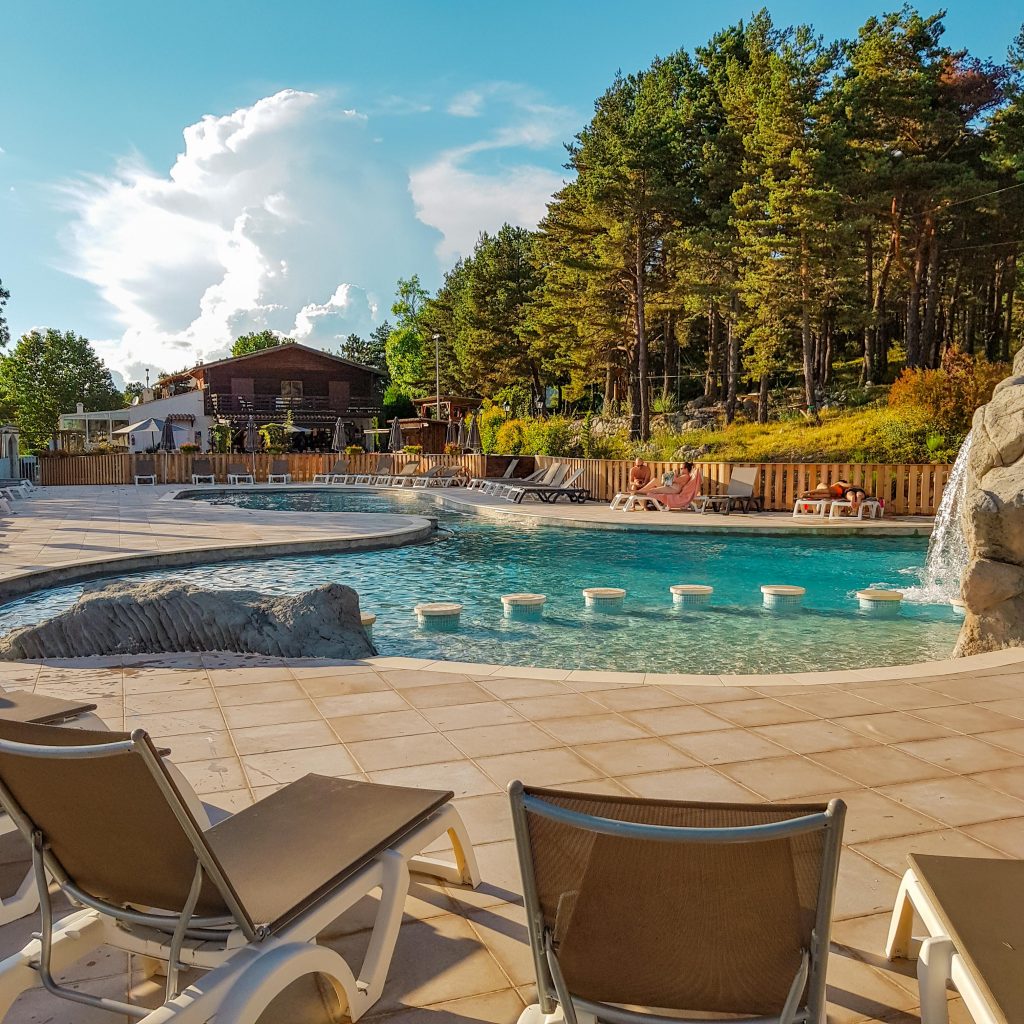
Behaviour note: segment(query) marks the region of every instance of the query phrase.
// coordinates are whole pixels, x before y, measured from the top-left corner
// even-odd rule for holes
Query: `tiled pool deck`
[[[830,1022],[916,1020],[918,999],[912,964],[885,964],[880,949],[907,851],[994,857],[1024,857],[1024,658],[1016,651],[962,661],[878,672],[860,668],[839,676],[682,678],[429,663],[394,657],[342,664],[209,655],[42,664],[0,664],[0,686],[92,699],[111,728],[144,727],[172,749],[172,758],[207,801],[239,808],[307,772],[453,789],[476,846],[485,883],[475,892],[432,883],[415,886],[384,997],[366,1019],[446,1023],[476,1020],[512,1024],[532,994],[532,976],[504,787],[513,777],[540,784],[701,800],[813,800],[841,796],[849,805],[829,970]],[[138,519],[137,505],[110,503],[112,489],[93,493],[108,502],[75,528],[78,548],[117,547],[114,524]],[[116,1019],[36,992],[19,1000],[10,1020],[89,1023]],[[93,957],[72,976],[107,994],[123,996],[133,980],[120,954]],[[365,939],[365,914],[356,914],[338,929],[337,944],[354,952]],[[15,950],[35,924],[27,920],[0,930],[0,954]],[[328,1019],[309,1001],[275,1019],[313,1023]],[[16,521],[44,515],[44,505],[70,507],[59,495],[44,495]],[[54,546],[41,541],[35,563],[55,565]],[[154,527],[155,544],[183,543],[180,534]],[[953,1021],[966,1019],[959,1000],[952,1000]],[[274,535],[290,528],[277,516]],[[16,544],[16,530],[6,530],[4,541]],[[84,495],[70,503],[88,509]]]

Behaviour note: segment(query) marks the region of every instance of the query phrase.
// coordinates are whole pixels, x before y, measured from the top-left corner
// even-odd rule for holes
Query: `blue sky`
[[[564,174],[564,144],[584,122],[617,69],[634,70],[681,46],[692,47],[755,9],[744,3],[517,2],[513,4],[293,2],[63,2],[5,0],[0,21],[0,278],[13,293],[8,312],[12,334],[43,325],[79,330],[94,340],[111,367],[137,378],[145,366],[165,370],[220,353],[235,334],[268,326],[325,347],[352,329],[364,334],[388,314],[395,278],[417,272],[431,288],[482,229],[496,229],[505,219],[532,226]],[[1013,4],[982,0],[949,5],[946,41],[1001,60],[1024,15]],[[852,35],[867,17],[886,8],[867,3],[823,4],[786,2],[768,5],[777,25],[808,21],[828,37]]]

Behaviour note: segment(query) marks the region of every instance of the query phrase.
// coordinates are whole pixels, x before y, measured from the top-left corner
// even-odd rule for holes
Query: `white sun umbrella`
[[[344,448],[346,444],[346,437],[343,420],[339,417],[335,422],[331,446],[333,451],[337,452],[341,452]]]
[[[397,416],[391,421],[391,430],[389,436],[388,448],[392,453],[401,451],[404,446],[404,442],[400,423]]]
[[[114,434],[148,433],[154,436],[153,446],[156,446],[156,437],[162,433],[164,429],[164,421],[156,418],[149,418],[127,426],[114,431]]]
[[[482,447],[481,437],[478,423],[479,417],[479,412],[473,418],[471,422],[466,446],[474,453],[479,453]]]

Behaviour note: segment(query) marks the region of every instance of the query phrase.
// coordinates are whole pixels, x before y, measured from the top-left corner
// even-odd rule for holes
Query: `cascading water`
[[[961,582],[968,563],[968,551],[961,518],[968,477],[967,464],[973,436],[969,433],[963,442],[947,483],[934,523],[925,566],[921,571],[921,586],[909,589],[904,598],[925,604],[946,604],[960,597]]]

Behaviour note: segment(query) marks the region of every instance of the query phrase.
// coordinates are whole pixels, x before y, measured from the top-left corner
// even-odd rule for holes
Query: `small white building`
[[[0,424],[0,480],[19,480],[21,476],[19,465],[19,435],[17,426],[12,424]]]
[[[113,445],[131,452],[142,452],[160,442],[159,434],[135,432],[126,434],[117,431],[148,419],[171,420],[177,445],[192,443],[206,447],[215,418],[206,414],[203,390],[188,386],[178,392],[157,398],[153,389],[145,389],[138,402],[129,407],[113,410],[85,412],[80,403],[75,413],[61,414],[59,425],[60,446],[65,449],[91,451],[101,444]]]

